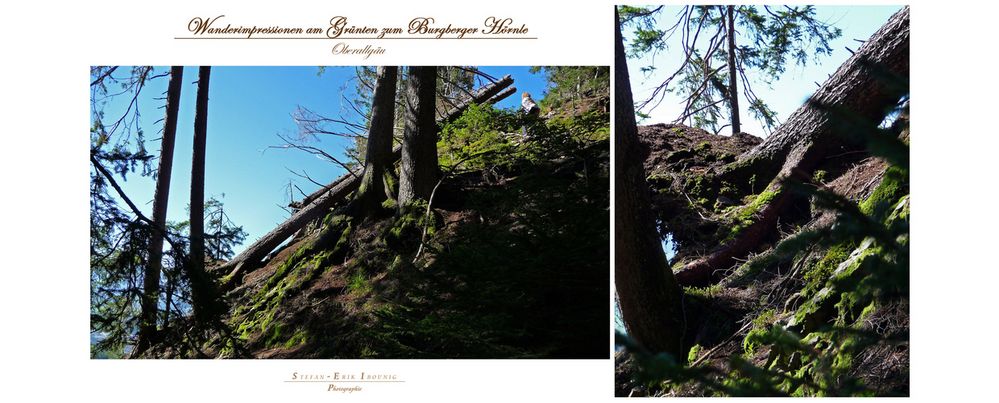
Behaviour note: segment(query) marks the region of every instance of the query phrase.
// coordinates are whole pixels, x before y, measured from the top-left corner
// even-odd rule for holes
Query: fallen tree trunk
[[[361,175],[356,172],[342,176],[327,186],[303,199],[303,206],[284,222],[263,236],[226,264],[219,267],[218,271],[223,273],[228,272],[223,289],[229,289],[240,280],[245,273],[258,265],[265,256],[309,223],[323,217],[339,201],[343,199],[358,188],[361,182]],[[450,110],[438,123],[443,125],[458,117],[473,103],[497,102],[503,98],[497,98],[501,91],[513,83],[512,77],[507,75],[500,80],[480,88],[472,98]],[[402,147],[394,147],[392,155],[393,162],[399,159]],[[508,94],[513,92],[503,92]]]
[[[748,178],[755,173],[757,183],[772,180],[780,170],[791,151],[809,141],[821,148],[843,151],[864,149],[865,145],[864,138],[843,133],[839,130],[833,116],[823,109],[828,108],[849,112],[853,118],[878,124],[883,119],[885,110],[897,103],[901,95],[896,80],[900,78],[907,80],[909,75],[909,7],[906,6],[895,14],[876,32],[810,97],[808,102],[797,110],[771,135],[753,149],[739,156],[738,160],[725,168],[721,175],[730,178]]]
[[[909,28],[909,8],[905,7],[894,15],[876,33],[821,86],[805,105],[800,108],[773,134],[720,173],[724,179],[747,178],[753,175],[770,181],[766,201],[756,205],[752,223],[739,232],[735,238],[706,256],[688,264],[676,274],[677,281],[683,286],[704,286],[716,281],[740,258],[759,248],[760,244],[776,229],[779,217],[790,203],[792,195],[783,183],[793,175],[809,179],[817,165],[830,155],[842,152],[844,148],[860,150],[865,147],[865,138],[845,133],[842,125],[831,111],[848,111],[856,122],[876,127],[884,117],[887,110],[898,102],[903,93],[886,76],[908,78]]]
[[[441,118],[436,122],[440,128],[459,117],[471,104],[494,104],[502,100],[516,92],[516,87],[509,87],[513,82],[512,76],[507,75],[497,81],[482,87],[468,100],[452,108]],[[289,207],[299,209],[310,204],[326,192],[342,182],[355,179],[362,176],[363,169],[357,169],[335,180],[328,185],[306,196],[300,201],[290,203]],[[393,148],[393,161],[399,160],[401,154],[401,147],[397,146]]]

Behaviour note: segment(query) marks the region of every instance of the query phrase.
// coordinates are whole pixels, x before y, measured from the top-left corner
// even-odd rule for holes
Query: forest
[[[820,17],[816,6],[700,6],[617,7],[615,48],[615,280],[618,328],[615,339],[615,395],[620,396],[909,396],[909,7],[898,7],[872,27],[870,38],[840,38],[848,27]],[[806,70],[828,59],[843,46],[847,52],[842,63],[814,83],[806,100],[782,116],[770,102],[780,101],[760,95],[768,85],[779,91],[796,83],[780,78],[791,66]],[[658,123],[638,125],[669,103],[674,113]],[[872,9],[850,6],[848,13],[866,16]],[[678,66],[664,68],[665,53],[674,55]],[[661,73],[651,85],[642,81],[643,75]],[[746,133],[752,125],[763,132]]]
[[[289,182],[286,212],[278,225],[251,238],[229,204],[258,204],[262,213],[269,203],[212,190],[213,166],[243,166],[250,173],[228,179],[251,187],[276,168],[247,153],[221,162],[208,145],[223,137],[234,148],[246,133],[214,129],[210,122],[228,106],[209,101],[224,98],[211,85],[240,68],[125,66],[90,67],[90,310],[91,358],[609,358],[609,274],[610,71],[608,67],[531,67],[529,75],[540,82],[541,91],[518,93],[512,75],[497,76],[475,66],[353,67],[338,89],[287,112],[297,129],[294,133],[267,133],[276,149],[328,166],[288,171],[314,190]],[[178,182],[177,174],[191,175],[186,214],[166,211]],[[154,83],[167,81],[164,93],[141,103]],[[338,100],[343,104],[335,114],[326,114],[320,104]],[[243,80],[230,89],[266,85],[258,80]],[[190,168],[173,164],[181,154],[190,154]],[[135,181],[149,181],[149,192],[135,190]],[[195,91],[193,104],[182,97],[185,87]],[[147,125],[139,113],[163,117]],[[309,74],[330,75],[332,68],[319,67]],[[236,111],[248,120],[264,112]],[[513,94],[513,107],[497,106]]]

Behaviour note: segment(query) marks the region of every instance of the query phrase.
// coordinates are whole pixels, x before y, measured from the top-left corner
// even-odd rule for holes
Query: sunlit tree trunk
[[[399,203],[401,209],[406,204],[416,199],[428,200],[440,175],[438,163],[436,132],[437,127],[434,117],[436,77],[436,67],[425,67],[410,66],[406,100],[406,122],[402,148],[400,178]]]
[[[353,208],[355,215],[369,215],[378,210],[382,202],[386,201],[386,195],[384,183],[384,175],[393,162],[392,154],[393,124],[395,109],[396,84],[398,67],[392,66],[378,67],[377,77],[374,90],[371,116],[366,148],[364,175],[354,200]]]

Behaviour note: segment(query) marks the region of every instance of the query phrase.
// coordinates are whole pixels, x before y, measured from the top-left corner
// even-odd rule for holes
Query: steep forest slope
[[[527,123],[530,138],[521,136],[522,115],[484,105],[472,106],[458,119],[441,128],[438,150],[444,175],[428,205],[421,201],[398,213],[393,197],[386,201],[383,210],[358,224],[350,219],[342,202],[264,261],[263,267],[250,271],[225,297],[225,330],[199,346],[165,343],[148,355],[160,357],[273,358],[604,358],[608,357],[609,191],[609,122],[605,92],[602,101],[547,110],[546,118]],[[396,195],[398,183],[387,184],[389,195]]]
[[[776,231],[766,234],[757,249],[742,263],[715,274],[720,279],[714,286],[685,288],[688,358],[689,367],[670,370],[649,365],[656,360],[622,352],[617,353],[617,395],[642,395],[785,394],[851,394],[908,395],[908,177],[904,169],[866,151],[829,158],[796,193],[790,208],[781,213]],[[751,135],[719,136],[681,125],[654,125],[639,128],[640,141],[647,151],[644,164],[653,193],[653,205],[662,238],[670,237],[675,244],[674,271],[713,251],[758,216],[759,199],[771,197],[764,186],[750,180],[741,186],[716,178],[715,171],[761,142]],[[904,112],[892,127],[901,140],[908,141],[907,118]],[[666,370],[673,382],[659,383]]]

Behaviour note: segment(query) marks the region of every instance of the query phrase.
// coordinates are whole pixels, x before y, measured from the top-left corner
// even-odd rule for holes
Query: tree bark
[[[172,66],[167,92],[166,109],[153,206],[152,220],[157,228],[165,228],[173,159],[177,121],[183,77],[183,66]],[[145,350],[155,338],[157,329],[157,317],[164,236],[160,231],[154,230],[150,235],[147,264],[143,284],[144,291],[141,306],[141,321],[136,348],[140,352]]]
[[[682,344],[685,319],[682,312],[682,293],[669,267],[656,230],[643,165],[638,157],[642,155],[638,138],[634,107],[619,18],[616,11],[617,27],[615,42],[615,148],[618,156],[615,160],[615,251],[615,282],[623,320],[630,336],[651,351],[668,353],[681,362],[686,358]]]
[[[256,267],[265,256],[309,223],[324,216],[338,202],[357,189],[360,184],[359,172],[342,176],[323,188],[304,198],[300,209],[284,222],[255,242],[234,258],[218,269],[222,273],[228,272],[227,281],[222,289],[229,289],[239,281],[246,272]],[[502,94],[509,95],[516,91],[503,91],[513,83],[512,77],[508,75],[496,82],[481,88],[468,100],[450,110],[443,118],[438,121],[438,125],[443,125],[459,117],[469,105],[488,102],[492,104],[503,99]],[[401,154],[401,147],[394,147],[392,154],[392,163],[399,159]]]
[[[679,283],[686,286],[703,286],[719,280],[740,258],[757,249],[764,239],[776,229],[778,219],[789,203],[792,193],[785,189],[784,182],[792,176],[798,176],[803,179],[811,178],[813,170],[830,155],[842,153],[844,149],[863,150],[866,142],[864,137],[852,134],[850,129],[861,126],[876,127],[884,117],[886,111],[897,103],[903,94],[892,81],[901,78],[908,79],[909,19],[909,8],[905,7],[894,15],[849,59],[820,87],[807,103],[794,112],[786,122],[760,144],[743,155],[721,173],[722,179],[746,178],[750,175],[769,181],[768,191],[777,194],[769,202],[761,206],[752,223],[734,239],[705,257],[689,263],[676,275]],[[837,116],[832,111],[848,111],[852,121],[848,127],[843,124],[844,116]]]
[[[210,316],[214,302],[213,287],[205,272],[204,205],[204,192],[208,104],[211,66],[201,66],[199,70],[194,129],[194,143],[193,147],[190,210],[190,261],[188,265],[188,274],[191,286],[193,315],[197,324],[205,324]]]
[[[405,208],[406,204],[416,199],[428,200],[440,175],[437,151],[437,128],[434,116],[436,89],[436,66],[410,66],[407,89],[405,127],[403,139],[400,171],[399,208]]]
[[[852,113],[859,120],[878,124],[883,117],[885,110],[895,104],[902,95],[893,81],[899,78],[909,79],[909,7],[906,6],[895,14],[859,48],[857,52],[837,69],[810,98],[808,102],[797,110],[771,135],[728,167],[722,175],[734,178],[746,178],[753,174],[757,174],[757,183],[774,179],[792,149],[810,141],[819,147],[840,152],[861,149],[865,146],[863,138],[846,135],[841,128],[820,105]]]
[[[378,72],[373,96],[371,117],[367,140],[364,173],[361,183],[354,197],[352,208],[356,215],[363,216],[369,215],[380,209],[380,205],[386,200],[384,177],[387,167],[391,167],[392,161],[393,122],[395,114],[396,83],[398,67],[394,66],[383,66],[378,68]]]
[[[741,132],[739,103],[738,100],[738,75],[736,65],[735,27],[734,22],[735,7],[732,5],[727,5],[727,24],[728,30],[727,34],[728,44],[728,58],[729,80],[728,92],[730,104],[732,132],[734,134]]]

